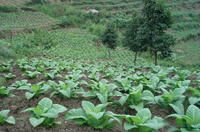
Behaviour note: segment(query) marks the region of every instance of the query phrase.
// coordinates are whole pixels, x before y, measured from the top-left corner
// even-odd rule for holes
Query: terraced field
[[[18,29],[40,27],[52,25],[58,23],[58,21],[42,13],[38,12],[15,12],[13,13],[0,13],[0,30],[7,30],[11,29],[13,30]]]
[[[0,6],[11,5],[16,6],[23,5],[31,1],[32,0],[1,0],[0,2]]]

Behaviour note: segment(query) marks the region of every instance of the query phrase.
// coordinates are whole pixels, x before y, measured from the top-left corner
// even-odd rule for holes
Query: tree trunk
[[[155,63],[154,61],[155,65],[158,65],[158,58],[157,51],[154,51],[154,59]]]
[[[108,47],[108,56],[110,60],[111,58],[111,53]]]
[[[135,53],[134,62],[135,66],[136,64],[138,54],[137,50]]]

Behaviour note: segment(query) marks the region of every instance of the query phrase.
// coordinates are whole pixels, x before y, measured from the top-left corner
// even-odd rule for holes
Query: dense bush
[[[109,23],[106,28],[105,32],[103,34],[101,39],[104,45],[109,48],[111,49],[115,49],[117,46],[118,34],[117,34],[115,26],[111,23]],[[109,49],[108,52],[109,57],[111,57],[111,54]]]
[[[6,58],[10,58],[15,56],[16,55],[15,52],[11,49],[7,47],[0,47],[0,57]]]
[[[1,40],[0,43],[0,58],[5,58],[3,59],[7,58],[11,58],[16,56],[16,54],[13,50],[11,46],[12,45],[6,42]]]
[[[33,36],[31,39],[31,41],[30,45],[27,46],[31,47],[34,46],[41,47],[45,49],[48,49],[52,47],[53,46],[57,45],[59,42],[58,38],[53,34],[52,34],[49,32],[45,30],[40,30],[38,29],[34,31]]]
[[[14,12],[18,11],[18,8],[13,6],[0,6],[0,12]]]
[[[65,16],[61,17],[61,24],[59,24],[63,27],[74,26],[79,26],[82,22],[83,24],[83,19],[80,17],[78,17],[74,15],[69,15],[71,16]]]
[[[104,25],[98,24],[90,24],[92,25],[88,26],[88,30],[92,33],[98,36],[102,36],[106,28]]]

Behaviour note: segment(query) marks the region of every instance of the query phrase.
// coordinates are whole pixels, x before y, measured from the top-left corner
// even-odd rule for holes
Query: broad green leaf
[[[35,93],[26,92],[25,95],[28,100],[34,97],[35,95]]]
[[[56,113],[61,113],[66,111],[67,109],[67,108],[61,105],[57,104],[53,104],[52,108],[56,110],[58,112]]]
[[[49,111],[46,113],[40,115],[46,117],[51,118],[57,118],[58,116],[58,114],[56,110],[52,110],[50,111]]]
[[[145,126],[151,128],[155,130],[157,130],[164,127],[165,125],[166,127],[166,123],[162,118],[158,117],[154,117],[152,120],[148,120],[147,122],[142,125],[143,126]]]
[[[94,111],[97,113],[100,112],[105,111],[106,106],[107,106],[111,103],[107,103],[103,104],[99,104],[95,107]]]
[[[65,116],[65,120],[69,120],[78,119],[82,119],[87,120],[86,115],[82,109],[73,109],[69,111],[68,111],[66,115]]]
[[[29,108],[22,111],[23,112],[29,112],[33,110],[35,108]]]
[[[87,112],[87,115],[90,121],[90,118],[92,120],[93,119],[98,120],[103,117],[105,113],[103,112],[97,112],[99,113],[91,112]]]
[[[44,110],[37,107],[35,108],[32,109],[32,110],[36,115],[40,115],[44,113],[46,111],[42,111]]]
[[[143,123],[150,119],[151,119],[152,114],[151,113],[149,109],[148,108],[144,108],[144,109],[139,110],[137,114],[135,115],[138,117],[143,121]]]
[[[119,100],[120,105],[124,105],[126,102],[128,98],[128,95],[124,95],[126,96],[122,96]]]
[[[9,112],[11,111],[9,110],[1,110],[0,112],[0,116],[7,117]]]
[[[189,99],[189,103],[193,105],[199,102],[200,102],[200,98],[198,97],[190,97]]]
[[[143,120],[136,116],[126,116],[126,120],[127,120],[131,123],[135,124],[139,124],[143,123]]]
[[[170,105],[177,114],[184,115],[185,111],[184,113],[184,107],[182,103],[177,103],[175,104],[170,104]]]
[[[18,90],[30,90],[32,88],[29,86],[22,86],[18,88],[16,89]]]
[[[194,105],[190,105],[187,110],[186,113],[186,115],[192,119],[193,120],[192,124],[195,125],[196,124],[200,124],[200,109]]]
[[[33,92],[36,92],[42,88],[38,85],[36,84],[31,86]]]
[[[41,110],[46,111],[51,108],[53,104],[51,99],[47,98],[43,98],[38,104],[38,108],[43,109]]]
[[[31,117],[29,120],[32,126],[35,127],[39,126],[40,125],[44,122],[45,118],[41,118],[37,119],[38,118]]]
[[[15,124],[16,122],[14,117],[12,116],[11,116],[7,118],[6,121],[7,123],[11,124]]]
[[[86,113],[91,112],[95,110],[95,107],[91,102],[87,101],[82,101],[82,106],[84,110]]]
[[[141,103],[140,103],[136,105],[132,105],[128,106],[132,109],[136,109],[134,110],[139,111],[144,108],[144,105],[142,101]]]
[[[101,103],[104,104],[108,102],[108,96],[107,95],[103,95],[99,93],[97,93],[97,96]]]
[[[124,124],[124,128],[126,131],[130,130],[134,128],[137,128],[137,126],[133,124],[125,122]]]
[[[150,102],[155,102],[154,98],[154,94],[150,91],[148,90],[144,90],[142,94],[142,99],[147,101]]]

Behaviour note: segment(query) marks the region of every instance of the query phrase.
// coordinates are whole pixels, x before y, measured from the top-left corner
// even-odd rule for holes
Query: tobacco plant
[[[11,110],[1,110],[0,113],[0,125],[2,125],[6,123],[11,124],[13,124],[14,126],[15,122],[16,122],[14,117],[12,116],[8,116],[8,115],[10,111]]]
[[[71,120],[78,124],[83,125],[87,125],[92,127],[96,129],[109,129],[113,128],[114,124],[118,122],[118,123],[122,123],[121,122],[116,116],[117,115],[109,111],[106,111],[106,106],[109,104],[100,104],[96,106],[90,102],[86,101],[82,101],[82,108],[74,109],[71,110],[67,112],[67,114],[65,116],[65,120]]]
[[[62,113],[66,111],[68,109],[63,106],[58,104],[53,104],[52,100],[48,98],[44,98],[40,101],[39,101],[38,105],[34,108],[29,108],[23,111],[24,112],[30,112],[32,116],[29,119],[30,122],[33,127],[38,127],[36,126],[42,125],[48,127],[52,127],[52,126],[61,124],[61,122],[57,122],[55,121],[58,117],[59,113]]]

